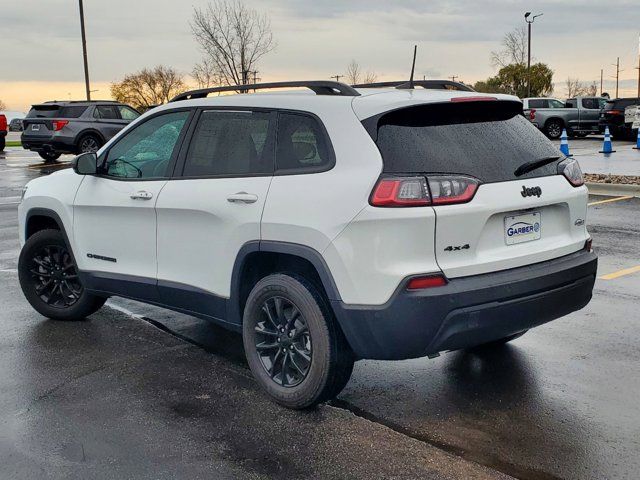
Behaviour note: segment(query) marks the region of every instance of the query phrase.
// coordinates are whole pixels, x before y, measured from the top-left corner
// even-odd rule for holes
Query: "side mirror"
[[[84,153],[79,155],[72,161],[72,165],[73,169],[77,174],[82,175],[95,175],[98,170],[98,158],[96,153]]]

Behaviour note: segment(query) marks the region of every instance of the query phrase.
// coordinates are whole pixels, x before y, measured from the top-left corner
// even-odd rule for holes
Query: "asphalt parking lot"
[[[260,393],[245,365],[240,338],[194,318],[120,299],[111,299],[108,306],[81,324],[46,321],[28,306],[17,286],[17,205],[20,189],[28,180],[61,167],[41,166],[39,158],[15,148],[0,156],[0,269],[3,331],[0,346],[0,478],[480,478],[569,479],[636,478],[640,467],[640,417],[637,406],[640,393],[640,341],[638,305],[640,298],[640,250],[640,199],[590,198],[588,223],[600,261],[594,299],[585,309],[534,330],[496,353],[454,352],[437,358],[394,362],[360,361],[339,400],[310,412],[291,412],[275,406]],[[590,151],[586,140],[583,145],[585,158]]]

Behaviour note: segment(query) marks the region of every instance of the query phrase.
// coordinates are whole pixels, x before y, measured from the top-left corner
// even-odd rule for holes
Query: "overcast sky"
[[[418,45],[416,77],[442,78],[454,75],[467,82],[483,79],[495,73],[490,61],[490,50],[498,49],[504,33],[522,24],[524,11],[544,12],[544,16],[535,20],[532,46],[534,58],[549,64],[555,73],[556,93],[561,98],[565,93],[564,83],[569,75],[588,83],[600,80],[600,68],[604,69],[605,89],[613,94],[616,56],[621,60],[621,96],[635,94],[638,71],[638,36],[640,32],[640,0],[581,1],[573,0],[535,2],[463,0],[452,1],[428,0],[385,1],[381,0],[262,0],[246,0],[247,4],[270,15],[277,46],[258,66],[262,80],[321,79],[344,73],[350,60],[355,58],[364,69],[376,72],[380,81],[408,77],[413,43]],[[29,104],[51,99],[81,98],[84,89],[77,0],[0,0],[0,29],[2,40],[2,65],[0,69],[0,97],[11,109],[24,110]],[[194,7],[206,6],[207,0],[84,0],[92,88],[98,98],[108,98],[109,83],[120,79],[124,74],[158,64],[170,65],[187,74],[200,57],[200,52],[192,37],[189,22]]]

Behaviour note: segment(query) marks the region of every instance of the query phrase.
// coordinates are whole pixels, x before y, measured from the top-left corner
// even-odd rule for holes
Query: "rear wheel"
[[[557,139],[561,136],[564,125],[562,121],[555,119],[553,119],[548,121],[545,125],[545,132],[548,137],[552,139]]]
[[[26,242],[20,254],[18,268],[19,279],[22,290],[26,298],[34,309],[44,316],[57,320],[81,320],[98,310],[107,299],[88,293],[81,284],[78,275],[77,267],[61,232],[57,230],[48,229],[34,233]]]
[[[300,276],[283,274],[274,274],[260,280],[253,288],[246,302],[243,321],[243,340],[248,363],[254,376],[262,388],[277,402],[287,407],[298,409],[307,408],[333,398],[344,388],[352,372],[354,360],[353,355],[325,300],[316,287]]]
[[[46,151],[39,151],[38,153],[41,158],[44,159],[45,163],[52,163],[56,161],[61,155],[62,154],[54,152]]]
[[[97,152],[102,145],[102,141],[98,136],[91,134],[83,135],[78,143],[78,149],[79,153],[93,153]]]

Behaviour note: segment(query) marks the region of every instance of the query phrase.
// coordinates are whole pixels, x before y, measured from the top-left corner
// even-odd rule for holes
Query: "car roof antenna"
[[[413,61],[412,64],[411,73],[409,83],[409,88],[412,89],[414,88],[414,74],[416,58],[417,50],[417,45],[414,45]]]

